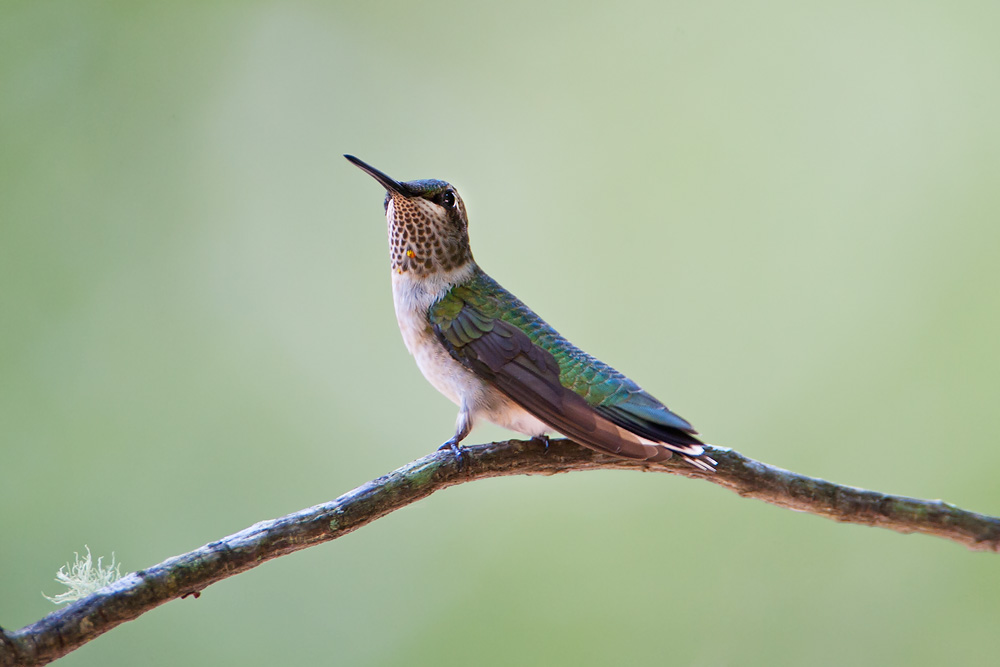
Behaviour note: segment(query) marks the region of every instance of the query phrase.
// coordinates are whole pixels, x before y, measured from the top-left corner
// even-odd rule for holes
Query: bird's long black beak
[[[405,185],[389,177],[389,176],[352,155],[344,154],[345,158],[377,180],[386,190],[410,197],[415,195]]]

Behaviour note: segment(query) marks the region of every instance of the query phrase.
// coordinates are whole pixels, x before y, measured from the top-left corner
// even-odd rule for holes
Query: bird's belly
[[[507,429],[533,437],[537,437],[555,431],[551,427],[541,421],[505,396],[497,392],[501,399],[494,410],[483,413],[484,418],[491,422]]]
[[[425,378],[440,392],[457,405],[467,406],[474,418],[483,418],[502,427],[532,436],[538,436],[551,430],[548,426],[526,411],[497,389],[475,375],[452,357],[428,328],[421,332],[412,327],[401,325],[404,341]]]
[[[400,328],[407,349],[413,356],[423,376],[440,392],[457,405],[467,407],[473,419],[483,418],[502,427],[534,437],[553,430],[515,403],[504,394],[477,376],[454,359],[437,339],[427,323],[416,318],[398,317]]]
[[[515,403],[504,394],[455,360],[436,337],[426,316],[427,311],[439,295],[436,291],[413,283],[404,276],[393,275],[393,295],[398,324],[405,344],[424,377],[440,392],[457,405],[468,409],[473,419],[482,418],[505,428],[534,437],[553,430]]]
[[[408,349],[413,356],[423,376],[439,391],[460,407],[464,402],[472,402],[475,397],[487,390],[485,383],[451,357],[447,351],[430,331],[425,334],[408,335],[401,325],[401,330]]]

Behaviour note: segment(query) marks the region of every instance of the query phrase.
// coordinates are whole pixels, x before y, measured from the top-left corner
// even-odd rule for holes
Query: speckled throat
[[[425,277],[459,268],[472,261],[464,205],[459,199],[454,209],[449,210],[421,196],[411,197],[391,192],[386,202],[386,209],[392,271],[399,274],[410,273],[417,277]]]

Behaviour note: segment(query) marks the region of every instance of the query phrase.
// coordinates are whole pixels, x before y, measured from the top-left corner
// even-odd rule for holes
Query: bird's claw
[[[451,451],[455,458],[459,469],[461,470],[464,466],[465,460],[463,449],[454,439],[450,439],[438,448],[439,451],[447,449]]]
[[[549,450],[550,438],[546,433],[542,435],[533,437],[532,440],[540,442],[544,447],[544,453],[547,454]]]

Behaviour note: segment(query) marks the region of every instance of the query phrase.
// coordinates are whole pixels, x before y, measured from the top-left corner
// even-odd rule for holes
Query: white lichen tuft
[[[75,552],[75,559],[72,564],[68,563],[59,569],[54,580],[66,586],[69,590],[51,597],[43,593],[43,597],[56,604],[61,604],[82,599],[121,578],[120,565],[115,563],[114,553],[112,553],[111,563],[105,568],[102,563],[103,557],[97,559],[96,566],[93,561],[89,547],[85,545],[86,551],[86,557],[81,559],[79,553]]]

